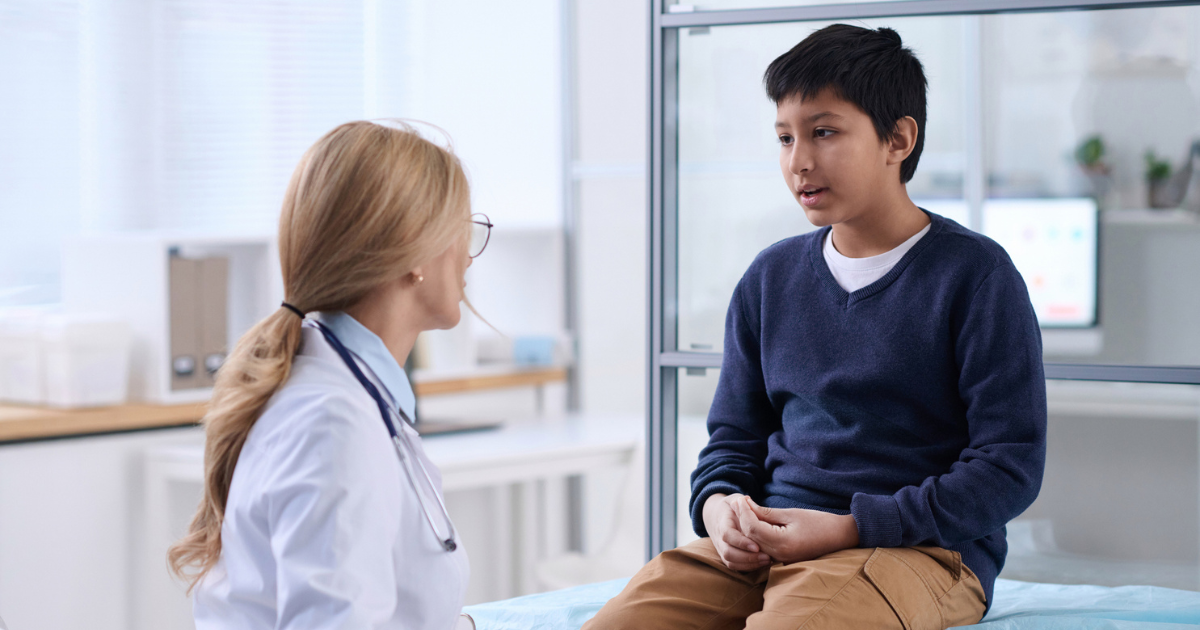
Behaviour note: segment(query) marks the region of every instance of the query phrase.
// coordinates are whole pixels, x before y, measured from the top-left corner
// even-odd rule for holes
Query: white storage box
[[[37,405],[45,403],[44,359],[39,331],[41,319],[45,313],[27,312],[9,312],[0,318],[0,401],[11,403]]]
[[[127,323],[119,319],[96,315],[61,315],[48,318],[41,328],[41,341],[45,374],[45,404],[58,407],[90,407],[122,404],[127,401],[129,386],[130,329]]]

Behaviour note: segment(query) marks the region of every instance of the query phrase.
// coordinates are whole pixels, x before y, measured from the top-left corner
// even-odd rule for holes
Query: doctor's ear
[[[424,276],[422,271],[420,267],[419,267],[410,272],[407,278],[413,286],[418,285],[424,281]]]

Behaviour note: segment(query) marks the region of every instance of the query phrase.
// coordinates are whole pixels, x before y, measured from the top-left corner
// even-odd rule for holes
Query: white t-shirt
[[[879,255],[861,258],[846,257],[835,249],[831,239],[832,230],[826,236],[823,248],[824,258],[834,278],[843,289],[851,293],[869,285],[886,275],[895,265],[930,229],[930,224],[892,250]]]

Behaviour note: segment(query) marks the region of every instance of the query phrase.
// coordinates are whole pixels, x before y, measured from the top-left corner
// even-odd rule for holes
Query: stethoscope
[[[398,456],[405,470],[425,517],[435,536],[445,551],[452,552],[457,549],[455,529],[444,503],[438,492],[426,468],[417,456],[411,457],[406,454],[402,441],[407,441],[407,437],[402,438],[391,418],[393,414],[410,425],[414,424],[401,409],[393,409],[386,401],[373,382],[362,372],[353,356],[330,329],[318,321],[311,320],[344,362],[356,378],[377,404]],[[417,485],[417,478],[412,469],[414,459],[437,502],[447,526],[447,534],[444,538],[435,524],[422,492]]]

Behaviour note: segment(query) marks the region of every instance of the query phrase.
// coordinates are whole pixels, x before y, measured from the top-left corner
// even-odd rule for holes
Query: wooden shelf
[[[135,430],[197,425],[206,411],[206,402],[175,405],[130,404],[100,408],[66,410],[32,406],[0,405],[0,443],[71,436],[78,436]],[[414,390],[418,397],[516,387],[538,387],[550,383],[567,381],[567,368],[557,367],[516,369],[508,367],[453,374],[420,373],[414,380]]]
[[[414,391],[417,396],[427,396],[505,388],[539,386],[555,382],[566,382],[568,370],[564,367],[547,367],[522,369],[505,368],[501,370],[482,370],[476,373],[466,373],[457,375],[445,374],[414,374]]]
[[[131,404],[101,408],[66,410],[27,406],[0,406],[0,442],[7,442],[168,427],[189,426],[199,423],[207,407],[205,402],[179,405],[163,405]]]
[[[1110,225],[1123,225],[1149,227],[1161,226],[1174,227],[1200,227],[1200,216],[1195,212],[1182,209],[1127,209],[1105,211],[1101,214],[1103,223]]]

